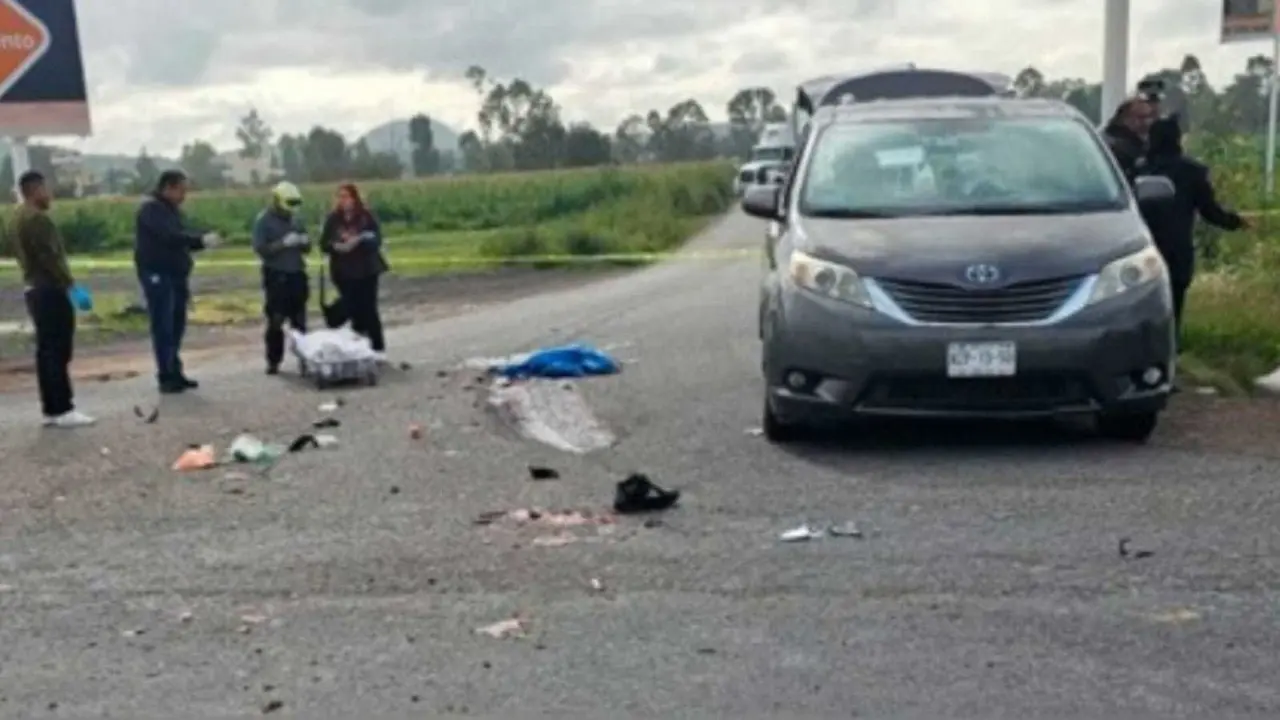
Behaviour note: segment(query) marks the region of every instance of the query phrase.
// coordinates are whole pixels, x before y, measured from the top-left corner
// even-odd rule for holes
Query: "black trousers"
[[[69,365],[72,359],[75,327],[75,312],[65,290],[54,288],[33,288],[26,292],[25,301],[35,329],[36,349],[36,370],[43,415],[47,417],[59,416],[73,410],[73,393],[69,372]]]
[[[351,279],[334,278],[334,283],[337,287],[350,318],[352,329],[369,340],[373,350],[379,352],[385,352],[385,342],[378,304],[379,276],[375,275],[367,278]]]
[[[286,322],[294,329],[305,333],[307,322],[307,306],[309,298],[309,279],[305,273],[287,273],[264,268],[262,272],[262,280],[264,292],[264,315],[267,321],[264,336],[267,364],[272,367],[278,366],[283,359],[285,345],[283,327]]]

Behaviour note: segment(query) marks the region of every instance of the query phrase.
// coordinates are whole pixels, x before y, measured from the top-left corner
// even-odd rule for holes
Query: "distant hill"
[[[395,154],[406,168],[412,167],[412,144],[409,137],[409,119],[400,119],[384,123],[368,131],[355,142],[364,139],[372,152],[389,152]],[[460,132],[433,119],[432,124],[434,146],[437,151],[457,153]]]

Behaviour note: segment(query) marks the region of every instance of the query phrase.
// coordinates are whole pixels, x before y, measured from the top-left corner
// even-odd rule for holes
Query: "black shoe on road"
[[[180,382],[162,382],[159,386],[159,393],[167,395],[180,394],[186,392],[189,387],[185,384]]]
[[[279,366],[274,364],[267,366],[266,370],[266,374],[270,376],[274,376],[279,374]]]
[[[198,382],[188,377],[184,376],[179,379],[179,383],[187,389],[192,390],[198,389],[200,386]]]

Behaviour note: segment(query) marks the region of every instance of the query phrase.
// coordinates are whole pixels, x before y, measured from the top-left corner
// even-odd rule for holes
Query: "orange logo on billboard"
[[[49,47],[51,39],[50,32],[41,20],[33,15],[17,0],[0,0],[0,97],[9,90],[33,66],[44,56]]]

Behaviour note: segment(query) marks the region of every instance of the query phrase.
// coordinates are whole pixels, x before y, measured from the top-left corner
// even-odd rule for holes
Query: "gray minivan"
[[[1063,102],[988,96],[949,96],[943,91],[928,96],[828,105],[813,114],[797,159],[784,186],[751,188],[741,201],[745,213],[776,222],[766,238],[766,268],[758,311],[765,390],[763,427],[771,441],[795,440],[812,424],[861,416],[1004,418],[1092,415],[1103,435],[1142,443],[1151,435],[1171,393],[1177,352],[1168,272],[1139,212],[1141,205],[1171,202],[1175,190],[1167,178],[1140,177],[1131,189],[1098,133],[1084,117]]]

